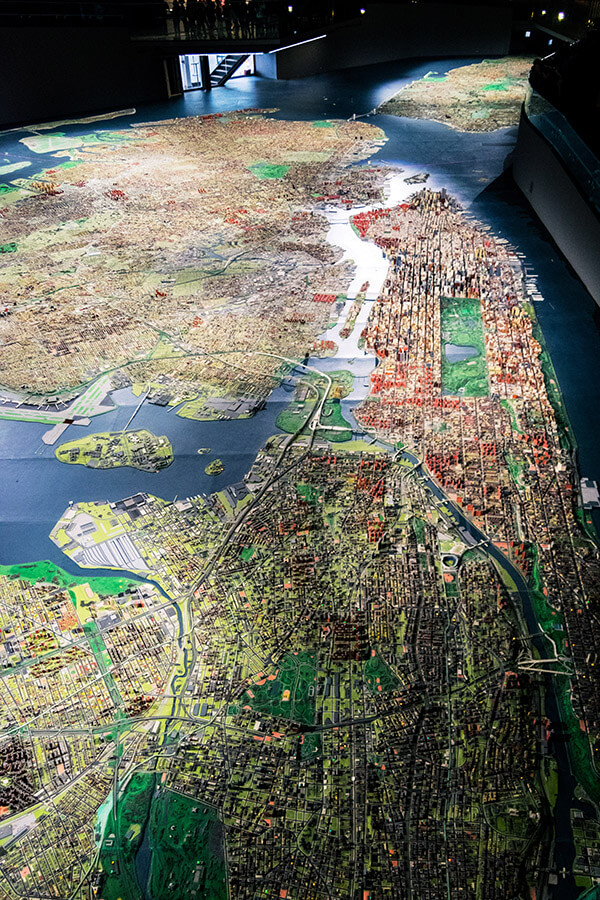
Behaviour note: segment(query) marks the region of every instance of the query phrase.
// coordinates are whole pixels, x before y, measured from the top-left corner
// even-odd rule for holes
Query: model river
[[[61,552],[49,538],[49,534],[71,500],[118,500],[141,491],[170,499],[211,493],[243,480],[268,437],[278,432],[276,418],[290,400],[290,393],[281,387],[272,393],[265,408],[249,419],[196,422],[177,416],[176,409],[144,403],[137,413],[132,427],[167,435],[173,447],[174,463],[156,475],[127,467],[98,470],[58,463],[54,455],[56,446],[48,446],[41,441],[49,425],[4,420],[0,431],[0,482],[2,486],[2,503],[0,507],[0,563],[5,565],[47,559],[76,574],[85,573]],[[351,409],[368,394],[370,374],[376,364],[376,357],[357,347],[359,338],[388,270],[387,258],[378,247],[360,239],[350,224],[351,215],[377,207],[365,206],[348,211],[331,208],[324,210],[331,226],[326,238],[333,246],[344,249],[344,259],[353,259],[356,267],[354,278],[346,291],[348,299],[336,326],[322,335],[339,344],[335,358],[311,360],[311,366],[321,371],[346,369],[354,375],[354,390],[343,402],[344,415],[357,428]],[[96,417],[87,428],[72,426],[62,435],[61,442],[74,440],[82,435],[123,429],[139,401],[128,388],[110,394],[114,410]],[[370,286],[351,335],[343,340],[339,334],[358,289],[367,280]],[[399,203],[415,189],[404,183],[405,173],[389,178],[387,204]],[[223,460],[224,469],[221,475],[206,475],[205,468],[216,458]],[[210,453],[197,455],[200,447],[210,448]]]

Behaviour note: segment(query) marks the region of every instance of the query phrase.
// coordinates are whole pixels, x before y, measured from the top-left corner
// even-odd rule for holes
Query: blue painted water
[[[109,470],[95,470],[82,466],[59,463],[53,454],[57,446],[86,434],[123,429],[139,400],[128,391],[115,392],[121,405],[113,411],[93,419],[89,428],[71,426],[54,447],[45,446],[41,439],[49,426],[0,420],[0,564],[11,564],[47,558],[73,572],[82,573],[78,566],[73,566],[48,538],[50,531],[71,501],[115,501],[142,490],[169,499],[210,493],[242,480],[250,469],[258,451],[271,435],[278,433],[275,421],[283,406],[289,402],[289,394],[279,388],[271,396],[264,409],[250,419],[229,421],[195,422],[177,416],[173,410],[144,403],[132,423],[131,428],[145,428],[158,435],[166,434],[173,445],[174,463],[158,473],[148,473],[127,467]],[[208,463],[218,457],[225,463],[224,472],[217,476],[206,475],[204,470]],[[211,453],[199,455],[196,450],[201,447],[211,448]]]
[[[468,345],[457,345],[450,343],[446,343],[444,346],[444,351],[446,359],[451,363],[463,361],[479,356],[479,352],[476,347]]]

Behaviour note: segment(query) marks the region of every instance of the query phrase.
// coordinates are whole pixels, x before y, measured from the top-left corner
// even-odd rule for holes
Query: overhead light
[[[360,14],[364,15],[366,11],[365,8],[361,8],[360,10]]]
[[[557,17],[559,21],[563,21],[565,18],[565,13],[561,11],[562,12],[558,12]]]
[[[283,47],[277,48],[268,52],[269,54],[273,54],[278,52],[305,44],[326,38],[327,36],[326,34],[322,34],[322,35],[291,44]]]
[[[548,46],[551,46],[553,44],[553,40],[551,37],[548,41]]]
[[[541,15],[546,15],[547,12],[544,8],[541,12]]]
[[[288,5],[288,12],[291,13],[293,12],[293,7],[292,5]]]
[[[525,37],[528,38],[532,37],[531,36],[531,31],[526,31],[525,33]]]

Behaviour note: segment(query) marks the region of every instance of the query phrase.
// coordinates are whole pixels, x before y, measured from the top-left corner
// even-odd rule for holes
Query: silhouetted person
[[[178,36],[180,35],[182,19],[184,17],[185,11],[183,4],[180,0],[173,0],[172,15],[175,35]]]
[[[195,36],[197,24],[197,0],[187,0],[186,6],[187,26],[188,33]]]

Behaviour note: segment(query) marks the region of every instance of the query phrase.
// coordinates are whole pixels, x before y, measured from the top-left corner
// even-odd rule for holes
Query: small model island
[[[225,467],[223,463],[220,459],[216,459],[205,467],[205,473],[208,475],[218,475],[223,472]]]
[[[126,432],[106,432],[89,435],[77,440],[61,444],[54,453],[60,462],[100,469],[108,469],[129,466],[143,471],[155,473],[173,463],[172,445],[166,436],[157,436],[145,429]]]

